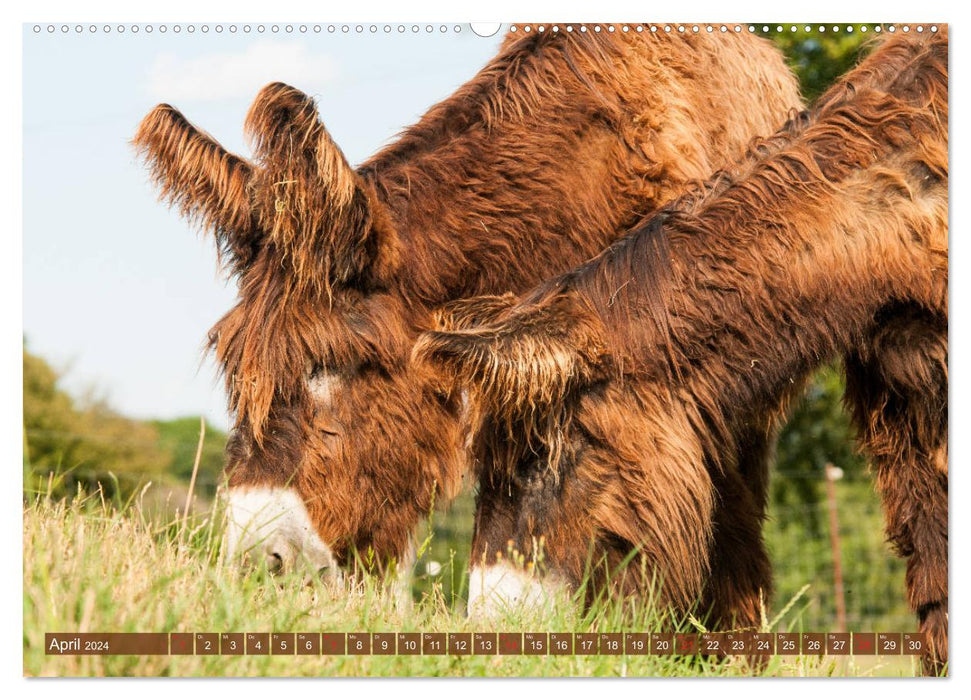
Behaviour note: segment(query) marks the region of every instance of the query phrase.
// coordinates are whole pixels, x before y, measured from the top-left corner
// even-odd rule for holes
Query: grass
[[[191,519],[184,531],[176,524],[157,524],[144,515],[137,503],[116,504],[92,495],[57,500],[41,494],[24,498],[24,675],[37,676],[684,676],[723,677],[759,674],[797,676],[860,675],[914,675],[917,667],[910,658],[856,658],[774,657],[763,670],[752,668],[745,659],[714,660],[694,657],[631,656],[465,657],[439,656],[208,657],[204,656],[47,656],[44,651],[44,632],[214,632],[415,631],[438,632],[489,631],[545,631],[612,632],[658,630],[665,621],[661,612],[644,603],[604,603],[584,612],[569,603],[544,616],[513,615],[491,625],[467,621],[461,611],[465,581],[454,561],[437,575],[420,574],[412,609],[397,609],[385,587],[375,580],[364,580],[352,590],[333,588],[297,575],[271,576],[259,571],[241,573],[223,563],[219,555],[221,535],[218,513]],[[786,631],[800,625],[800,600],[767,626],[771,631]],[[685,631],[697,631],[690,620],[679,620],[676,626]]]

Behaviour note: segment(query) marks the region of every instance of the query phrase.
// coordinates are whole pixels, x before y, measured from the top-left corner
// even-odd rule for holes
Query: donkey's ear
[[[506,293],[502,295],[487,295],[465,299],[460,299],[447,303],[435,310],[433,321],[435,330],[448,331],[467,329],[499,322],[505,314],[509,310],[515,305],[517,298],[513,293]]]
[[[244,128],[253,145],[255,157],[261,167],[260,200],[261,223],[273,241],[288,258],[297,279],[315,284],[379,281],[392,268],[397,257],[396,238],[388,217],[372,190],[352,168],[319,119],[314,99],[284,83],[272,83],[261,90],[247,115]]]
[[[499,322],[444,330],[427,331],[420,336],[413,351],[413,360],[431,366],[449,383],[464,386],[496,412],[531,411],[559,400],[570,388],[586,383],[598,374],[604,353],[603,334],[589,313],[581,312],[568,297],[559,296],[541,304],[502,309]],[[481,311],[495,311],[497,301],[505,297],[489,297],[482,301]],[[474,307],[479,300],[471,300],[468,307]]]
[[[245,160],[227,151],[209,135],[196,128],[177,110],[166,104],[160,104],[141,121],[132,143],[138,153],[149,165],[153,179],[160,189],[162,199],[177,207],[185,217],[214,234],[221,254],[227,254],[236,268],[245,266],[251,258],[258,240],[258,231],[253,215],[248,191],[253,175],[253,168]]]

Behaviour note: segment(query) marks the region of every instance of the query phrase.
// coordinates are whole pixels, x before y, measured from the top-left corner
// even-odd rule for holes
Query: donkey
[[[885,501],[888,538],[908,563],[909,600],[929,641],[926,667],[937,671],[947,659],[947,409],[948,167],[947,36],[895,36],[874,51],[808,111],[792,119],[773,137],[757,145],[735,175],[724,173],[641,224],[594,259],[517,297],[510,295],[454,302],[439,313],[440,330],[425,332],[413,349],[418,364],[435,366],[444,386],[464,386],[470,396],[479,486],[472,560],[471,604],[494,605],[499,595],[535,606],[558,588],[576,588],[588,573],[594,581],[589,592],[644,593],[656,575],[664,604],[683,610],[703,600],[718,626],[757,627],[759,598],[769,594],[771,575],[761,536],[768,465],[743,458],[754,434],[773,432],[785,405],[813,370],[832,358],[845,357],[850,407]],[[510,547],[540,568],[541,577],[505,562]]]
[[[239,286],[239,301],[210,332],[210,345],[222,366],[235,423],[227,448],[229,521],[228,551],[281,569],[301,561],[332,572],[354,564],[354,552],[372,552],[380,566],[406,567],[415,529],[436,503],[448,502],[467,471],[462,397],[440,392],[429,370],[409,366],[410,350],[420,332],[431,327],[433,307],[457,298],[526,289],[587,259],[622,231],[688,189],[692,183],[741,156],[751,137],[774,131],[801,102],[795,81],[776,48],[752,35],[690,36],[633,31],[597,32],[575,25],[568,31],[509,34],[496,58],[392,144],[354,170],[318,119],[315,101],[292,87],[274,83],[260,91],[244,123],[255,154],[251,161],[228,152],[169,105],[160,105],[143,120],[134,139],[165,199],[214,235],[221,257]]]

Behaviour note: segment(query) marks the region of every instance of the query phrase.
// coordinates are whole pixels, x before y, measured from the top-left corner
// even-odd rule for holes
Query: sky
[[[28,348],[65,372],[63,386],[76,395],[93,392],[125,415],[140,418],[166,418],[201,414],[221,428],[228,424],[224,391],[214,363],[202,351],[208,330],[233,304],[237,288],[219,272],[213,242],[160,202],[129,142],[141,118],[158,102],[171,103],[230,150],[249,156],[241,131],[245,113],[259,89],[270,81],[284,81],[314,96],[326,127],[353,164],[359,164],[477,72],[495,54],[504,32],[483,39],[464,26],[433,31],[377,27],[377,32],[320,28],[293,32],[251,29],[194,31],[145,32],[90,30],[48,33],[25,24],[23,74],[24,214],[23,222],[24,334]]]

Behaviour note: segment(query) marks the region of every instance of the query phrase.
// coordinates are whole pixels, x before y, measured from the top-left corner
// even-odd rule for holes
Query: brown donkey
[[[794,79],[775,48],[752,35],[705,36],[587,31],[575,25],[570,31],[509,35],[497,57],[448,99],[436,106],[393,144],[354,170],[319,122],[314,100],[291,87],[273,83],[260,92],[244,124],[254,147],[253,162],[229,153],[170,106],[160,105],[142,122],[135,139],[166,199],[214,234],[223,259],[239,284],[239,303],[212,328],[211,345],[223,366],[235,425],[228,447],[230,523],[228,549],[280,567],[304,558],[317,569],[348,564],[354,551],[373,551],[381,564],[407,558],[414,530],[433,506],[454,494],[467,467],[462,400],[439,393],[428,370],[408,367],[411,348],[420,331],[429,328],[434,306],[465,296],[523,290],[590,257],[637,220],[684,192],[695,181],[741,156],[752,136],[773,132],[800,103]]]
[[[644,571],[658,575],[663,600],[681,610],[701,600],[719,625],[757,626],[759,597],[770,591],[770,572],[761,537],[767,475],[764,461],[745,458],[754,437],[759,456],[787,402],[812,370],[834,357],[846,357],[848,399],[885,499],[888,538],[907,559],[910,600],[929,639],[928,667],[938,670],[947,657],[947,456],[948,114],[946,33],[889,39],[825,95],[811,112],[797,116],[774,137],[757,145],[737,176],[723,174],[641,225],[594,259],[516,299],[511,295],[456,302],[441,312],[442,331],[425,333],[415,347],[416,357],[438,365],[446,384],[467,386],[477,429],[473,441],[479,484],[470,597],[490,605],[503,596],[536,603],[558,583],[575,588],[588,570],[592,546],[595,590],[603,590],[607,574],[620,593],[644,590]],[[509,542],[526,557],[542,563],[544,581],[502,561]],[[642,564],[616,573],[630,556]]]

